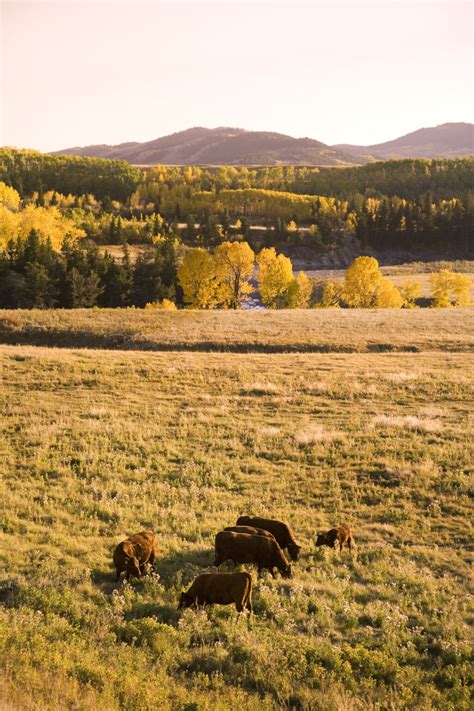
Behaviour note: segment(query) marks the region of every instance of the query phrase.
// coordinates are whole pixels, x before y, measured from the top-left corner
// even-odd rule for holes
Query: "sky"
[[[1,76],[0,144],[50,151],[80,145],[146,141],[194,126],[225,126],[281,132],[298,137],[308,136],[329,144],[350,143],[366,145],[389,140],[419,128],[454,121],[473,121],[473,28],[470,3],[453,0],[393,0],[310,2],[223,0],[216,2],[97,0],[50,2],[0,1]]]

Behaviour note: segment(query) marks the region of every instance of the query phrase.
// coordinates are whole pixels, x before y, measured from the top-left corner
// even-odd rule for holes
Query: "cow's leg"
[[[216,551],[214,563],[214,566],[218,568],[225,562],[225,558],[221,554]]]
[[[119,582],[121,574],[124,571],[117,569],[116,577],[116,581]]]
[[[276,574],[273,567],[270,570],[271,576],[272,574],[273,579],[276,579]]]
[[[251,595],[251,588],[248,589],[250,590],[248,590],[245,602],[245,606],[248,611],[249,609],[250,614],[252,614],[253,610]]]
[[[156,559],[156,553],[153,549],[148,560],[148,561],[154,571],[155,569],[155,564],[154,566]]]

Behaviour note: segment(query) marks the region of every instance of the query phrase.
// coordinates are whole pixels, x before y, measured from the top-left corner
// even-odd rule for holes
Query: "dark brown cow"
[[[335,528],[331,529],[326,533],[318,534],[316,542],[316,546],[320,546],[325,545],[329,547],[335,548],[338,542],[339,544],[339,548],[341,554],[344,545],[347,545],[352,554],[352,546],[354,542],[352,531],[350,525],[342,524]]]
[[[116,548],[113,555],[113,560],[117,573],[117,582],[122,572],[126,572],[126,579],[129,580],[130,576],[140,578],[143,574],[147,563],[153,565],[155,561],[157,553],[157,544],[156,535],[150,531],[144,531],[133,535],[119,544]]]
[[[227,531],[221,531],[216,535],[215,542],[216,557],[214,564],[217,568],[226,561],[231,560],[235,565],[248,563],[257,565],[259,574],[266,568],[275,578],[274,567],[278,569],[283,577],[288,578],[292,577],[291,567],[276,541],[264,536],[244,534]]]
[[[234,573],[205,573],[198,576],[193,582],[189,590],[181,593],[178,609],[194,606],[218,604],[225,605],[234,603],[239,613],[247,609],[252,614],[252,579],[250,574],[246,572],[236,572]]]
[[[237,533],[245,533],[251,535],[257,535],[264,536],[273,540],[276,540],[272,533],[269,532],[269,531],[251,526],[230,526],[223,529],[226,531],[231,531]]]
[[[260,528],[271,532],[282,550],[287,549],[292,560],[297,561],[301,546],[297,544],[292,531],[288,525],[283,522],[276,520],[258,517],[244,516],[240,516],[237,521],[237,526],[250,526]]]

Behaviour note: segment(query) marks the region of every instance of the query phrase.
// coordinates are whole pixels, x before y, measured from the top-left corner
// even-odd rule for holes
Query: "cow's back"
[[[268,557],[273,549],[273,545],[277,545],[275,541],[265,536],[259,536],[243,533],[238,533],[230,531],[221,531],[216,536],[216,550],[230,556],[235,555],[241,563],[251,563]]]
[[[237,521],[237,526],[245,525],[266,530],[272,534],[281,548],[286,548],[294,539],[290,529],[285,523],[278,520],[269,519],[260,517],[240,516]]]
[[[273,534],[269,531],[265,529],[259,528],[254,526],[240,525],[230,526],[225,528],[224,531],[229,531],[237,533],[244,533],[250,535],[257,535],[266,537],[271,539],[276,540]]]

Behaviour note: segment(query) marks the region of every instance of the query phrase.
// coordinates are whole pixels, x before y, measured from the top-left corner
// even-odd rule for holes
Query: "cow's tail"
[[[244,610],[248,609],[251,615],[253,611],[252,600],[252,578],[250,574],[246,572],[246,586],[244,595],[243,606]]]

